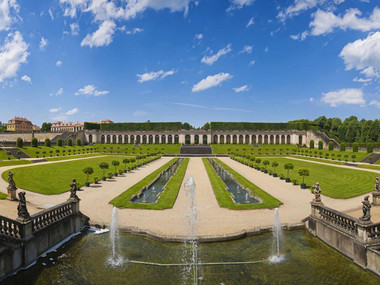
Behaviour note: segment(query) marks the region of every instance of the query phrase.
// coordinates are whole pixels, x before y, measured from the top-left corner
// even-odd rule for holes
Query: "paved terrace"
[[[196,199],[198,223],[198,227],[196,231],[196,236],[209,236],[231,234],[260,227],[267,227],[273,225],[274,209],[248,210],[231,210],[219,207],[214,194],[201,158],[191,158],[185,177],[185,181],[193,175],[196,185]],[[301,190],[299,186],[295,186],[250,168],[228,158],[221,158],[222,161],[264,190],[284,203],[279,210],[281,220],[283,224],[297,224],[310,214],[310,203],[312,196],[309,190]],[[103,182],[97,185],[93,185],[77,193],[81,200],[81,211],[90,218],[92,224],[109,225],[113,206],[107,203],[115,197],[170,160],[171,158],[164,157],[130,173],[115,178],[111,181]],[[135,209],[119,209],[119,224],[122,229],[129,229],[134,228],[160,235],[186,236],[185,223],[185,215],[188,211],[185,206],[185,200],[184,185],[182,185],[174,208],[160,211]],[[45,208],[65,201],[69,196],[69,192],[58,195],[44,195],[27,191],[28,210],[32,214]],[[364,195],[349,199],[334,199],[323,196],[322,200],[326,206],[342,211],[348,211],[357,214],[364,196]],[[0,201],[0,214],[12,218],[17,218],[17,202],[6,201]],[[7,181],[0,180],[0,191],[6,193]],[[8,170],[19,166],[0,167],[0,172]],[[38,165],[54,163],[66,163],[63,161],[38,163]],[[35,165],[28,165],[25,167],[32,167]],[[68,189],[71,181],[68,181]]]

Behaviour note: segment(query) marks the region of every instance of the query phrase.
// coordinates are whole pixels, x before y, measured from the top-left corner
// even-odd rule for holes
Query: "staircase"
[[[66,142],[68,138],[69,138],[73,135],[77,133],[67,132],[65,132],[61,134],[54,137],[51,141],[53,143],[57,143],[58,138],[59,139],[62,139],[64,143],[65,142]]]
[[[26,153],[21,150],[17,148],[11,148],[7,147],[9,148],[4,148],[5,151],[9,151],[13,157],[18,158],[30,158],[30,156],[26,154]],[[22,152],[19,154],[17,154],[18,151]]]
[[[380,158],[380,153],[374,153],[370,154],[361,161],[361,162],[370,163],[372,162],[373,163],[377,162]],[[368,159],[370,158],[368,157],[373,157],[372,161]]]
[[[195,155],[193,156],[200,155],[204,155],[205,156],[210,155],[212,154],[212,150],[211,146],[207,145],[182,145],[180,149],[180,154],[183,155]]]

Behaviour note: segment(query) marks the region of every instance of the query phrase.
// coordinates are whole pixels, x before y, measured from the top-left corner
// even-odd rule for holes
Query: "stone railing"
[[[17,221],[1,216],[0,217],[0,237],[2,238],[11,239],[22,240],[23,234],[23,228],[21,223]]]
[[[373,223],[371,224],[364,229],[366,229],[367,237],[368,241],[371,242],[379,242],[380,240],[380,223],[377,223],[373,224]]]
[[[318,206],[319,214],[320,218],[324,221],[347,232],[355,235],[358,233],[358,229],[357,225],[358,219],[355,218],[335,210],[324,206]]]
[[[71,201],[67,201],[63,203],[43,211],[31,216],[32,222],[32,229],[33,233],[38,231],[50,225],[63,219],[68,216],[72,215],[74,211],[73,210],[73,205]]]

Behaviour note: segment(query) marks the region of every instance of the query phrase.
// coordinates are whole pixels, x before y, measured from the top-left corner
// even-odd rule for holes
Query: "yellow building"
[[[59,121],[52,124],[51,129],[52,132],[76,132],[84,129],[84,123],[82,122],[78,122],[74,123],[72,122],[66,123]]]
[[[33,128],[33,125],[31,121],[25,118],[18,117],[14,117],[8,121],[7,127],[7,131],[16,132],[32,132]]]

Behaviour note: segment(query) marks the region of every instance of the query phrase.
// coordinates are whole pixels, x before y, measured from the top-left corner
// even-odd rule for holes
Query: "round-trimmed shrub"
[[[60,137],[57,141],[57,146],[58,146],[62,147],[63,143],[63,141]]]
[[[331,140],[328,144],[328,150],[331,151],[334,149],[334,144]]]
[[[17,137],[16,146],[18,148],[22,148],[23,146],[23,139],[19,137],[18,139]]]
[[[323,149],[323,143],[324,142],[320,141],[318,143],[318,149],[321,149],[319,150]]]
[[[38,146],[38,142],[37,138],[32,138],[31,142],[31,146],[33,147],[37,147]]]
[[[46,138],[45,141],[45,146],[47,147],[51,147],[51,142],[49,138]]]
[[[340,151],[345,151],[346,149],[346,145],[343,141],[340,145]]]
[[[359,144],[355,142],[354,144],[353,142],[352,148],[353,153],[354,152],[358,152]]]
[[[310,149],[314,149],[314,140],[311,140],[310,143]]]
[[[77,139],[76,141],[76,145],[79,146],[81,146],[81,139]]]
[[[74,145],[73,144],[73,142],[71,138],[70,137],[67,141],[67,145],[70,146]]]

